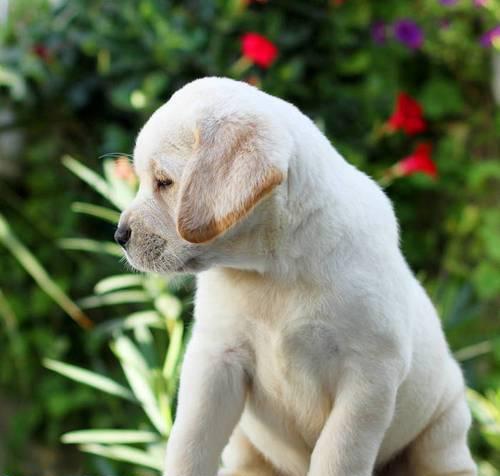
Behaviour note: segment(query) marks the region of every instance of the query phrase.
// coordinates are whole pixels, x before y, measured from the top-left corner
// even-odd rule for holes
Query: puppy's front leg
[[[395,400],[397,389],[397,379],[393,369],[383,368],[374,368],[369,363],[366,368],[348,369],[337,390],[333,409],[322,431],[313,451],[308,476],[372,476],[378,453],[385,433],[394,414]]]
[[[235,351],[208,342],[196,335],[196,328],[185,356],[181,374],[179,400],[175,423],[167,447],[165,476],[215,476],[218,468],[221,453],[240,417],[244,406],[246,381],[243,366]]]

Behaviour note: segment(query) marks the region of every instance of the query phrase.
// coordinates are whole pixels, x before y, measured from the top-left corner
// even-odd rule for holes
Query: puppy
[[[136,198],[121,217],[116,239],[124,247],[128,261],[139,270],[161,273],[181,272],[198,273],[194,329],[183,363],[176,421],[168,443],[165,476],[370,476],[376,474],[401,474],[415,476],[471,476],[477,473],[466,442],[471,419],[464,396],[464,379],[446,344],[435,309],[400,253],[397,222],[389,199],[372,180],[344,160],[309,119],[289,103],[266,94],[246,84],[223,78],[205,78],[186,85],[152,115],[138,136],[133,160],[141,184]],[[224,469],[217,474],[223,450]]]

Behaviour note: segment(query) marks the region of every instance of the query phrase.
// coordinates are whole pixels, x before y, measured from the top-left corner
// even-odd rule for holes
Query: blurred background
[[[189,0],[0,0],[0,473],[11,475],[157,475],[161,467],[162,451],[175,411],[176,379],[190,323],[193,279],[172,279],[129,273],[112,238],[119,212],[133,196],[137,183],[129,162],[137,132],[149,115],[180,87],[193,79],[209,75],[221,75],[243,80],[294,103],[310,117],[348,160],[380,182],[394,203],[401,225],[403,251],[437,306],[452,350],[463,367],[469,388],[468,397],[475,419],[470,439],[482,476],[500,476],[500,107],[500,2],[496,0],[317,0],[313,1]]]

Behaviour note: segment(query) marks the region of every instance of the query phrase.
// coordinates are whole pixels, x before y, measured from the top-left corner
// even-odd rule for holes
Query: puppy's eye
[[[169,178],[162,178],[156,180],[156,188],[160,190],[163,189],[170,187],[173,183],[173,180]]]

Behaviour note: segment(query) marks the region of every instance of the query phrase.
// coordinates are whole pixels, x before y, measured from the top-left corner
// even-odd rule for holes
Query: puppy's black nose
[[[116,231],[114,235],[114,239],[120,246],[125,247],[125,246],[129,240],[131,235],[131,229],[127,226],[120,226]]]

